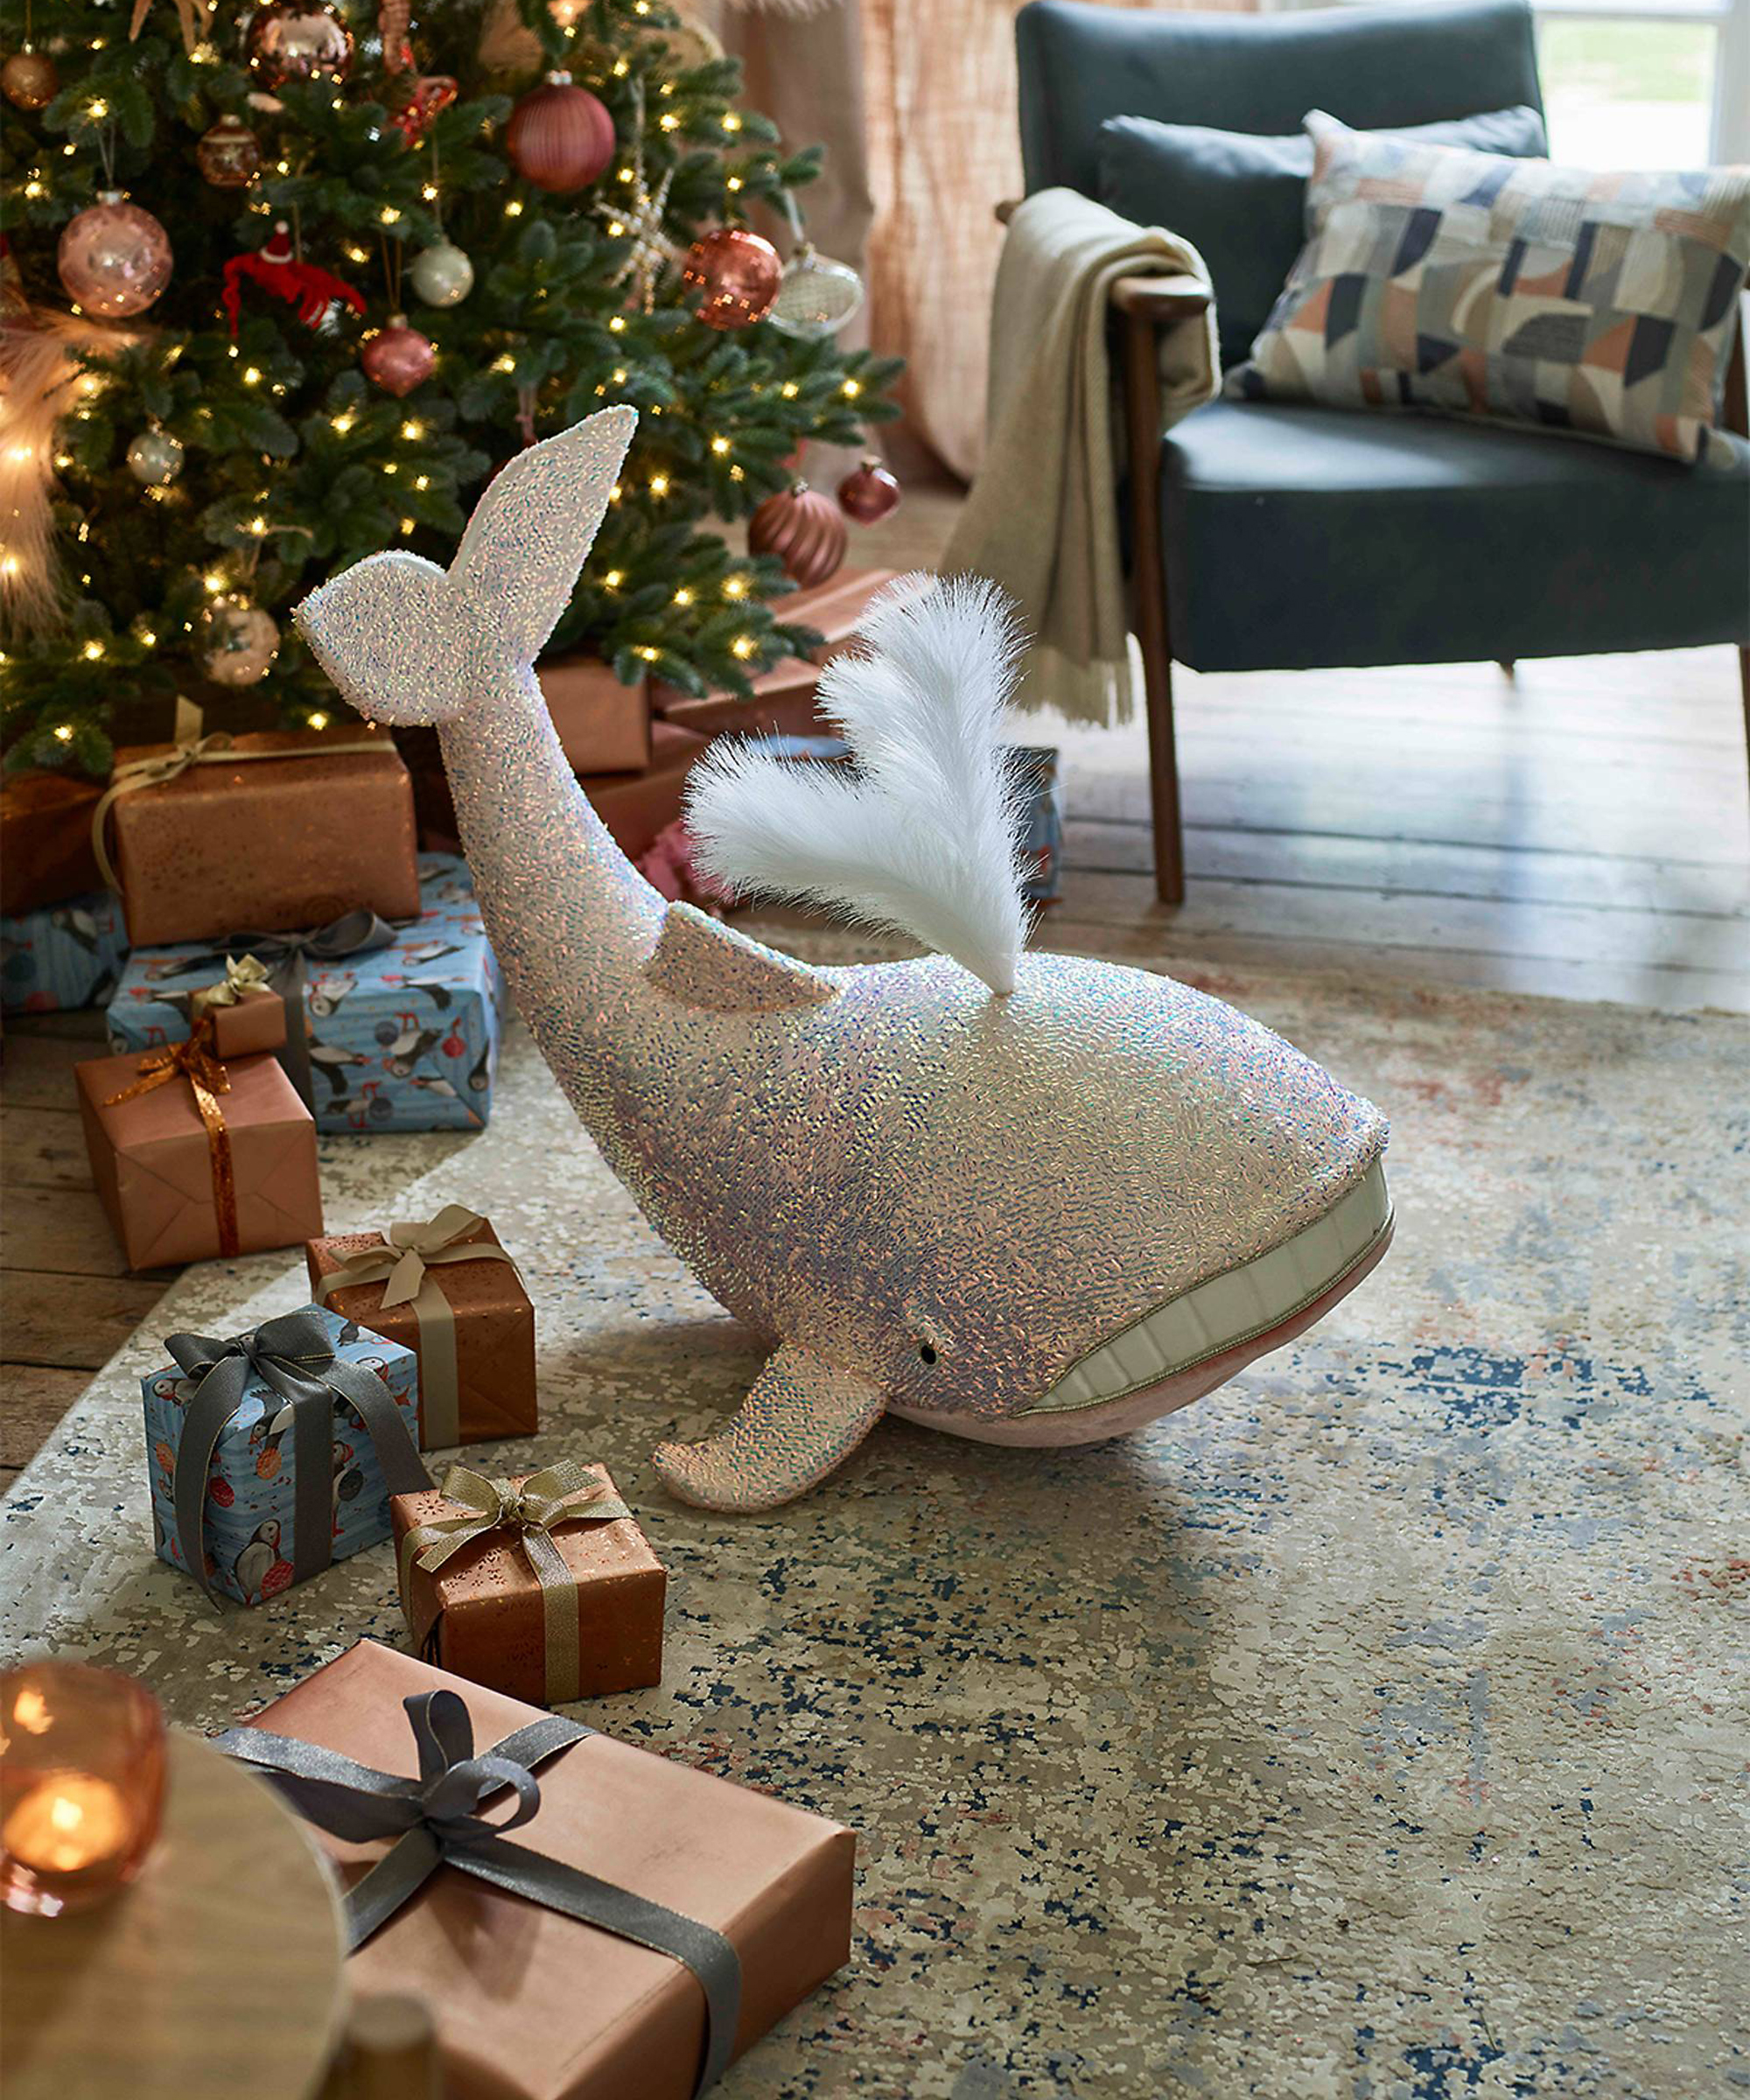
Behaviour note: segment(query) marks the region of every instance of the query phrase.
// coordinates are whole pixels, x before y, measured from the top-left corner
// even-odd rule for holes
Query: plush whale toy
[[[866,967],[815,968],[777,953],[645,884],[591,809],[563,756],[530,666],[567,602],[607,504],[636,416],[612,408],[512,459],[483,494],[448,573],[403,551],[374,556],[307,597],[296,618],[325,669],[363,715],[396,723],[435,723],[486,925],[522,1012],[584,1124],[653,1223],[723,1305],[766,1340],[771,1353],[738,1411],[704,1443],[661,1446],[655,1466],[676,1496],[717,1510],[766,1509],[819,1483],[888,1413],[965,1437],[1022,1445],[1076,1445],[1130,1431],[1200,1396],[1320,1318],[1378,1262],[1391,1233],[1380,1115],[1256,1022],[1162,975],[1020,948],[1026,928],[998,739],[1012,651],[1003,609],[986,586],[924,579],[874,608],[862,653],[829,665],[820,691],[858,752],[859,772],[784,765],[745,746],[704,768],[691,814],[710,864],[737,884],[826,899],[912,934],[939,953]]]

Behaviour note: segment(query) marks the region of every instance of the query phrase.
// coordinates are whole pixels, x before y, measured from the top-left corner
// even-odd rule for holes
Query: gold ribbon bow
[[[210,1017],[201,1017],[188,1040],[146,1055],[136,1068],[141,1077],[105,1101],[111,1107],[142,1096],[182,1078],[187,1080],[207,1137],[213,1192],[220,1256],[234,1256],[241,1252],[233,1153],[224,1113],[217,1096],[232,1090],[228,1070],[213,1051],[213,1025]]]
[[[458,1368],[454,1312],[438,1278],[427,1273],[429,1268],[480,1259],[507,1262],[522,1280],[514,1259],[493,1242],[462,1242],[486,1222],[481,1215],[461,1205],[449,1205],[428,1221],[394,1222],[381,1232],[382,1246],[354,1250],[316,1285],[316,1301],[325,1305],[339,1291],[386,1280],[382,1308],[411,1303],[418,1330],[422,1440],[426,1447],[444,1447],[460,1441]]]
[[[542,1590],[546,1695],[549,1703],[564,1703],[580,1697],[581,1657],[578,1613],[573,1579],[551,1532],[560,1523],[628,1517],[632,1511],[598,1474],[567,1459],[530,1475],[518,1487],[509,1477],[489,1477],[459,1463],[450,1465],[441,1487],[444,1498],[466,1506],[463,1514],[433,1519],[410,1530],[401,1543],[399,1572],[403,1606],[410,1611],[410,1581],[413,1566],[434,1574],[462,1547],[496,1530],[514,1531]]]
[[[242,751],[235,749],[229,732],[202,733],[203,712],[197,705],[178,696],[172,746],[168,751],[148,754],[116,766],[92,815],[93,854],[107,887],[120,895],[122,886],[108,850],[107,830],[109,809],[120,796],[177,779],[192,766],[383,751],[393,747],[383,737],[317,743],[303,748]]]
[[[227,956],[225,977],[210,985],[192,991],[190,1000],[191,1016],[197,1021],[211,1009],[234,1006],[253,991],[269,988],[270,974],[266,965],[251,954],[237,958]]]

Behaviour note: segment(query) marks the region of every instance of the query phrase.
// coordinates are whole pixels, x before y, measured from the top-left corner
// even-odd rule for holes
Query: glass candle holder
[[[158,1701],[142,1685],[118,1673],[74,1662],[44,1661],[0,1671],[0,1900],[13,1910],[48,1916],[84,1908],[110,1894],[136,1874],[158,1833],[162,1810],[166,1757],[164,1721]]]

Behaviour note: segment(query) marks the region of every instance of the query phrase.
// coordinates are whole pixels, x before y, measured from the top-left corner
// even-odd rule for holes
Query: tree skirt
[[[1389,1110],[1398,1238],[1381,1270],[1318,1329],[1193,1408],[1129,1440],[1064,1453],[985,1447],[891,1422],[822,1489],[774,1515],[730,1519],[669,1503],[648,1464],[660,1438],[701,1436],[746,1389],[760,1353],[654,1239],[578,1130],[524,1035],[512,1032],[493,1126],[479,1138],[326,1142],[330,1231],[465,1201],[490,1212],[538,1305],[543,1434],[495,1452],[606,1460],[672,1573],[664,1685],[579,1709],[608,1730],[849,1822],[862,1834],[853,1963],[724,2080],[726,2096],[1250,2095],[1419,2100],[1539,2091],[1707,2100],[1749,2084],[1742,1795],[1750,1722],[1750,1500],[1745,1486],[1750,1032],[1740,1019],[1190,970],[1193,980],[1256,1012]],[[402,1639],[389,1551],[374,1549],[256,1610],[218,1613],[151,1554],[137,1381],[173,1328],[228,1331],[304,1300],[302,1257],[275,1256],[193,1269],[74,1408],[7,1502],[0,1624],[8,1650],[52,1644],[141,1673],[182,1722],[216,1728],[251,1712],[361,1635]],[[872,951],[787,936],[823,960]]]

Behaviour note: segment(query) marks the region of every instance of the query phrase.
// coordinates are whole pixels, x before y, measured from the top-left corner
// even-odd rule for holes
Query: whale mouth
[[[1099,1407],[1180,1376],[1281,1326],[1321,1298],[1364,1260],[1390,1230],[1391,1211],[1382,1161],[1376,1159],[1361,1181],[1325,1214],[1292,1238],[1166,1302],[1079,1358],[1036,1403],[1010,1418],[1015,1420]]]

